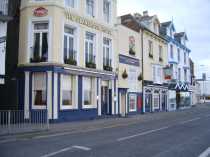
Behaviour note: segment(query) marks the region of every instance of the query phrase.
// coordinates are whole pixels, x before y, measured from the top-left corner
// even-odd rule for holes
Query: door
[[[126,94],[121,94],[120,102],[121,106],[121,115],[124,116],[126,115]]]
[[[101,102],[101,106],[102,112],[101,110],[102,115],[107,115],[108,113],[108,102],[109,104],[108,99],[108,87],[102,87],[101,90],[101,99],[102,97]]]
[[[162,110],[165,111],[166,111],[167,105],[167,96],[164,92],[162,95]]]
[[[145,112],[151,112],[152,110],[151,105],[152,107],[152,94],[150,93],[146,93],[145,96]]]

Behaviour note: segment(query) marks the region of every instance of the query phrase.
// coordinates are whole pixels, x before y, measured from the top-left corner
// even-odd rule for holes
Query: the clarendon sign
[[[96,23],[90,20],[84,18],[77,15],[74,15],[67,10],[66,13],[66,17],[67,19],[78,23],[94,29],[101,31],[107,34],[112,35],[111,30],[106,27]]]

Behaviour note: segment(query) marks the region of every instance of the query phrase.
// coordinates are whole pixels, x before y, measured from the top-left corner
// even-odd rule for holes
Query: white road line
[[[42,157],[51,157],[64,152],[68,151],[73,149],[72,145],[71,147],[68,147],[54,152],[41,156]]]
[[[198,117],[193,119],[192,119],[181,122],[180,123],[180,124],[184,124],[195,121],[200,119],[202,118]]]
[[[149,134],[163,130],[170,128],[168,127],[170,126],[165,126],[167,127],[164,127],[157,129],[147,131],[137,134],[125,137],[119,138],[116,140],[120,142],[121,141],[128,140],[136,137],[145,135]]]
[[[87,147],[82,146],[78,146],[76,145],[71,147],[74,147],[72,148],[80,149],[86,151],[90,151],[92,149]]]
[[[207,149],[206,149],[203,153],[198,156],[200,157],[208,157],[209,154],[210,156],[210,148],[209,148]]]
[[[16,139],[9,139],[5,140],[0,140],[0,144],[8,143],[9,142],[14,142],[18,140]]]

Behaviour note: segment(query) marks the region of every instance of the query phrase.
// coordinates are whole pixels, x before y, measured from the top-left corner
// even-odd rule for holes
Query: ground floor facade
[[[168,89],[167,87],[163,85],[148,84],[144,86],[144,91],[143,95],[144,101],[143,112],[152,112],[167,111],[168,101]]]
[[[78,68],[71,66],[67,67],[54,65],[49,65],[47,66],[24,66],[19,68],[19,70],[22,74],[19,78],[19,104],[24,104],[19,108],[24,110],[26,119],[29,115],[29,111],[31,112],[39,110],[47,110],[48,119],[56,122],[89,119],[95,118],[99,116],[108,115],[118,115],[118,107],[116,99],[117,92],[116,89],[116,83],[115,74],[111,72],[106,72],[89,69],[82,68]]]

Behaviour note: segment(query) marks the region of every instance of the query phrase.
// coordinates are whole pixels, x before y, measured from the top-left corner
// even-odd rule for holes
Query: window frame
[[[85,32],[85,33],[84,52],[85,50],[84,54],[84,58],[85,64],[88,62],[90,62],[90,57],[89,59],[90,54],[95,58],[94,62],[96,65],[96,34],[88,31]],[[87,39],[87,34],[91,34],[93,36],[93,40]],[[92,46],[93,50],[92,55],[90,52],[90,44],[92,44],[93,48]],[[86,52],[86,43],[88,43],[88,48],[87,51],[89,52]],[[88,54],[87,61],[86,58],[86,54]]]
[[[129,112],[137,112],[137,95],[135,94],[129,94]],[[134,103],[135,108],[133,109],[131,109],[130,103],[131,97],[134,97],[135,101],[134,99],[135,105]]]
[[[85,3],[85,11],[87,16],[94,18],[96,17],[96,2],[93,0],[86,0]],[[93,2],[92,15],[88,12],[88,5],[87,1],[92,1]]]
[[[47,109],[47,73],[43,72],[35,72],[33,73],[32,74],[32,92],[31,90],[32,94],[32,109],[37,109],[42,110]],[[45,90],[46,94],[45,92],[46,98],[46,105],[35,105],[35,91],[37,91],[37,89],[35,89],[35,84],[34,86],[35,82],[34,83],[36,74],[40,74],[45,75],[45,87],[43,88],[46,88],[41,90]]]
[[[108,22],[108,24],[112,22],[112,2],[109,0],[104,0],[103,1],[103,19],[107,24]],[[109,11],[107,16],[104,11],[105,11],[104,8],[105,10],[104,6],[105,7],[104,5],[105,1],[108,3],[109,3]]]
[[[72,0],[70,1],[74,1],[74,6],[69,5],[68,6],[66,1],[68,0],[64,0],[64,6],[68,8],[70,8],[77,9],[78,5],[78,0]]]
[[[77,81],[76,76],[67,74],[64,74],[60,75],[60,110],[70,110],[79,108],[76,106],[78,106],[77,103],[77,94],[78,94],[76,89],[77,87]],[[63,94],[62,96],[63,92],[62,83],[64,83],[64,76],[67,77],[71,77],[71,83],[72,99],[72,105],[63,105],[63,101],[62,103],[63,100],[62,97],[63,99]]]
[[[149,50],[149,55],[152,55],[153,57],[153,41],[149,40],[148,41],[148,50],[149,48],[148,52]]]
[[[106,59],[111,60],[111,64],[109,65],[109,64],[107,65],[113,67],[112,66],[112,39],[105,37],[103,37],[103,47],[102,45],[103,49],[103,65],[106,65],[106,63],[104,63],[104,59]],[[105,40],[107,40],[109,44],[105,44],[104,41]],[[107,54],[108,52],[108,57],[107,58]],[[108,49],[110,51],[107,52]]]
[[[82,82],[83,86],[82,87],[82,94],[83,92],[82,97],[82,108],[85,109],[93,109],[97,108],[97,98],[96,100],[97,94],[97,82],[96,78],[92,77],[90,77],[86,76],[82,78]],[[85,105],[84,102],[84,94],[85,90],[84,92],[85,88],[84,86],[85,82],[85,78],[86,78],[90,79],[91,83],[91,104],[89,105]]]

